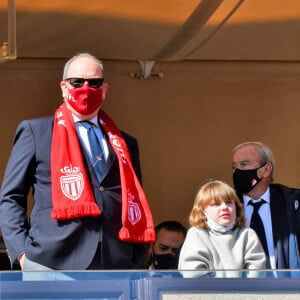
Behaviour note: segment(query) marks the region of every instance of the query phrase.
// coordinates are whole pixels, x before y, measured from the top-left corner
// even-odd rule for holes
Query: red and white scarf
[[[51,213],[52,220],[64,220],[86,216],[97,216],[101,214],[99,206],[95,202],[93,192],[88,178],[75,128],[74,121],[71,113],[67,108],[64,102],[55,113],[51,155],[51,170],[53,209]],[[134,171],[127,146],[119,130],[107,114],[100,110],[98,116],[101,124],[109,139],[109,141],[118,158],[120,173],[122,192],[122,227],[119,233],[119,238],[124,241],[133,242],[155,242],[155,234],[152,215],[144,192]]]

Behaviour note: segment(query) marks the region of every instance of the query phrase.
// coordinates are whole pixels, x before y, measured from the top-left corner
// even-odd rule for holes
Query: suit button
[[[104,191],[104,187],[102,186],[101,185],[99,189],[102,193]]]

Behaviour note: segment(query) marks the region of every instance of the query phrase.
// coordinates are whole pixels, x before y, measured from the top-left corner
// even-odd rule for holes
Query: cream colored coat
[[[207,270],[204,272],[182,272],[184,277],[198,277],[211,271],[220,270],[216,272],[215,276],[220,277],[240,277],[242,273],[235,270],[247,269],[245,270],[264,269],[265,267],[266,257],[260,242],[254,230],[250,228],[237,229],[231,230],[226,233],[220,233],[204,228],[200,229],[195,227],[191,227],[188,232],[180,253],[178,270]],[[246,276],[251,277],[259,276],[262,273],[252,271]]]

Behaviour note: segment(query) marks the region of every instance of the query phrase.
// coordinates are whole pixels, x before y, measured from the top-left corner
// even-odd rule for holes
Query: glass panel
[[[71,272],[67,271],[47,272],[0,272],[0,299],[7,299],[107,299],[111,300],[120,299],[136,300],[141,299],[183,299],[179,296],[193,298],[192,296],[200,295],[205,298],[205,294],[216,295],[217,299],[223,295],[227,299],[232,299],[231,294],[239,295],[245,299],[250,299],[256,295],[264,295],[272,298],[261,297],[260,299],[276,299],[274,295],[279,295],[284,299],[289,299],[290,295],[300,295],[300,270],[274,270],[270,271],[262,270],[235,270],[195,271],[190,270],[180,271],[144,271],[89,271]]]

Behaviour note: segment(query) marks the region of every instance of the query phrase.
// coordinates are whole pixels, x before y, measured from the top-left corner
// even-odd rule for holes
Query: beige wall
[[[221,179],[231,184],[231,151],[236,144],[248,140],[262,141],[270,145],[274,151],[277,164],[275,181],[300,188],[300,178],[299,174],[300,158],[299,120],[300,112],[300,63],[228,62],[189,62],[157,63],[154,67],[154,71],[165,73],[164,78],[134,79],[129,76],[130,72],[139,71],[139,64],[135,62],[115,61],[104,61],[109,89],[104,108],[113,118],[119,127],[137,137],[139,141],[141,162],[143,174],[143,183],[153,214],[155,223],[168,219],[177,219],[185,224],[199,186],[208,178]],[[61,76],[64,60],[48,59],[20,59],[0,64],[0,84],[2,117],[0,121],[1,137],[0,180],[2,180],[17,124],[23,119],[52,114],[61,102],[59,83]]]

